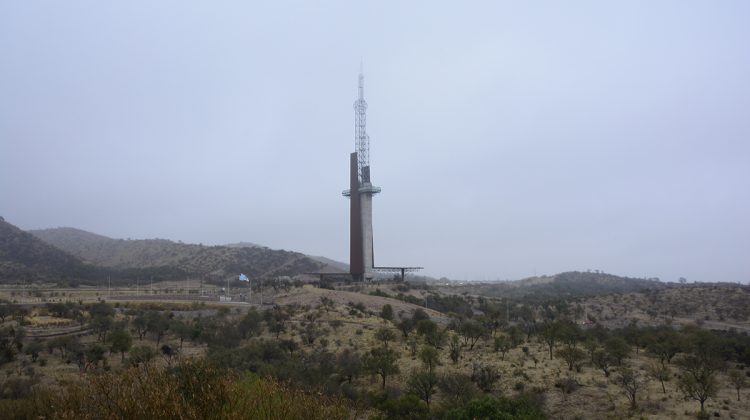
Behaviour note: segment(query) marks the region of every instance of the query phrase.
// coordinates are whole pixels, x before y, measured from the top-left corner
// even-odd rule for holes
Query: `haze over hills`
[[[234,244],[230,246],[205,246],[198,244],[188,244],[162,239],[116,239],[73,228],[55,228],[29,231],[34,236],[91,264],[118,269],[141,269],[161,267],[174,267],[193,275],[233,276],[241,272],[253,277],[261,277],[298,274],[323,269],[325,264],[314,260],[301,253],[283,250],[275,250],[247,243]]]
[[[152,277],[156,279],[167,279],[186,276],[208,276],[223,279],[241,272],[253,277],[293,276],[305,272],[347,272],[346,264],[323,257],[306,255],[291,251],[275,250],[250,242],[242,242],[220,246],[206,246],[199,244],[187,244],[164,239],[117,239],[74,228],[58,228],[24,231],[4,221],[0,233],[0,279],[20,281],[54,280],[73,278],[96,283],[108,275],[121,281],[138,277]],[[542,299],[638,292],[648,289],[660,289],[668,286],[654,279],[631,278],[597,272],[578,272],[574,271],[501,283],[476,283],[448,286],[476,295],[517,298],[532,297]]]

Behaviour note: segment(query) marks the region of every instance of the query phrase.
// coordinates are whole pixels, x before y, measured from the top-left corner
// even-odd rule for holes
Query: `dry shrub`
[[[248,378],[238,383],[232,399],[232,406],[226,417],[232,419],[288,419],[301,418],[317,420],[323,420],[346,419],[351,417],[349,408],[340,400],[326,397],[319,393],[309,393],[289,387],[272,380]]]
[[[28,399],[0,404],[0,409],[11,418],[84,419],[143,419],[248,419],[253,418],[280,419],[297,418],[320,419],[343,419],[349,417],[349,410],[342,402],[288,388],[270,379],[247,378],[240,380],[229,371],[215,368],[203,360],[186,360],[173,369],[165,369],[147,365],[131,368],[118,373],[103,373],[91,376],[88,381],[69,385],[59,389],[41,389]]]

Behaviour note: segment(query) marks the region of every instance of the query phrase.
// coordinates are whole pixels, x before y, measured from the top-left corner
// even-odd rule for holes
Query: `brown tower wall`
[[[361,280],[365,272],[364,264],[362,229],[361,208],[361,203],[359,190],[358,167],[357,153],[355,152],[350,155],[350,272],[354,280]]]

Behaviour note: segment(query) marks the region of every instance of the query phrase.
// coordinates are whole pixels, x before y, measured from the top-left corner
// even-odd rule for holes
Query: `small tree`
[[[647,370],[648,374],[652,379],[657,380],[661,383],[662,389],[664,394],[666,394],[665,382],[669,380],[671,375],[670,370],[667,366],[657,362],[655,362],[648,365]]]
[[[435,393],[438,380],[434,372],[430,370],[420,370],[412,372],[412,373],[407,382],[407,386],[408,392],[415,395],[429,405],[433,394]]]
[[[638,373],[629,368],[623,368],[619,374],[616,383],[622,388],[631,404],[631,409],[637,409],[637,393],[644,386],[644,381]]]
[[[382,308],[380,315],[384,320],[388,321],[392,321],[394,316],[393,309],[391,305],[389,304],[384,304]]]
[[[445,330],[440,328],[436,323],[430,320],[422,320],[417,323],[417,332],[419,335],[424,337],[426,343],[431,345],[437,348],[441,348],[445,341],[446,335]]]
[[[607,352],[603,350],[596,350],[593,356],[594,361],[594,365],[601,370],[602,370],[605,375],[605,377],[609,377],[610,373],[609,370],[611,363],[611,359]]]
[[[156,355],[156,351],[152,347],[148,346],[136,346],[131,349],[129,353],[128,364],[132,366],[138,366],[146,364],[152,360]]]
[[[422,320],[429,320],[430,318],[428,314],[422,308],[418,308],[414,310],[412,317],[412,318],[416,324],[417,323]]]
[[[487,329],[480,323],[476,321],[472,320],[466,320],[459,325],[458,331],[464,339],[464,344],[469,346],[470,350],[473,350],[473,348],[479,339],[487,335]]]
[[[314,323],[310,322],[305,328],[301,336],[303,343],[309,345],[313,345],[316,339],[320,337],[322,334],[321,330],[317,328]]]
[[[471,379],[483,392],[491,392],[494,385],[500,378],[500,374],[496,367],[489,365],[485,365],[477,363],[472,364],[472,374]]]
[[[505,335],[501,335],[494,338],[494,350],[501,353],[501,360],[504,360],[505,354],[512,348],[511,341],[509,337]]]
[[[397,328],[400,330],[403,335],[404,339],[408,338],[410,332],[412,332],[415,326],[415,322],[410,318],[404,318],[406,319],[402,319],[397,325]]]
[[[378,341],[382,342],[384,347],[387,348],[389,342],[394,340],[396,338],[396,334],[389,328],[379,328],[375,333],[375,337]]]
[[[289,352],[290,356],[292,356],[299,348],[299,344],[293,339],[284,339],[279,342],[280,347]]]
[[[138,339],[141,340],[148,330],[148,320],[145,315],[141,314],[135,317],[132,322],[133,327],[138,335]]]
[[[458,362],[461,356],[462,348],[457,335],[453,334],[448,344],[449,350],[449,356],[454,364]]]
[[[747,377],[742,371],[735,369],[729,370],[729,380],[732,385],[737,391],[737,400],[740,401],[740,390],[747,386]]]
[[[0,303],[0,323],[4,323],[7,317],[11,315],[13,313],[13,309],[11,305],[6,303]]]
[[[151,312],[147,319],[147,330],[152,333],[153,333],[157,340],[156,345],[159,346],[161,340],[164,336],[168,330],[170,325],[169,320],[165,315],[157,312]]]
[[[620,337],[612,337],[606,341],[604,346],[611,359],[615,362],[618,366],[622,364],[624,358],[628,357],[630,355],[631,349],[630,347],[624,339]]]
[[[437,349],[431,346],[424,346],[419,354],[420,359],[426,368],[429,372],[433,372],[436,366],[440,365],[439,358],[439,353]]]
[[[553,358],[553,353],[557,340],[559,337],[559,323],[555,322],[547,322],[542,329],[540,335],[548,347],[549,353],[549,359],[552,360]]]
[[[443,376],[438,383],[438,387],[442,394],[442,398],[447,408],[452,408],[461,407],[465,405],[470,401],[478,397],[481,393],[469,376],[458,373],[451,373]]]
[[[268,321],[268,327],[269,331],[273,333],[277,339],[279,338],[280,334],[286,331],[286,326],[284,322],[280,320],[272,319],[274,320]]]
[[[586,358],[586,354],[583,350],[573,347],[565,347],[557,351],[557,355],[562,358],[568,365],[570,372],[575,368],[579,372],[581,362]]]
[[[86,373],[90,367],[97,367],[100,361],[106,361],[105,353],[106,351],[103,347],[98,344],[94,344],[87,348],[79,348],[75,353],[75,359],[81,373]]]
[[[167,344],[162,345],[160,350],[163,358],[167,361],[168,365],[171,366],[172,362],[179,354],[178,349],[174,346]]]
[[[253,308],[251,308],[247,313],[240,321],[237,326],[242,337],[244,339],[260,335],[263,331],[262,319],[262,315]],[[182,346],[182,339],[181,344]]]
[[[678,389],[683,393],[686,398],[694,399],[700,403],[702,414],[704,411],[704,403],[708,398],[715,397],[718,390],[718,384],[715,377],[715,372],[718,366],[713,362],[694,355],[687,355],[679,360],[677,364],[681,367],[682,373],[678,382]]]
[[[370,352],[365,355],[362,361],[364,368],[367,372],[381,376],[382,380],[382,388],[385,389],[386,381],[387,377],[400,372],[397,364],[398,356],[394,350],[383,347],[379,347],[370,350]]]
[[[667,329],[658,330],[654,335],[646,347],[648,352],[658,357],[661,363],[664,365],[671,363],[672,358],[678,353],[684,350],[686,345],[682,336],[671,328]]]
[[[348,348],[347,348],[337,355],[337,364],[340,374],[347,379],[347,382],[351,383],[352,379],[359,375],[362,369],[362,363],[359,354]]]
[[[25,354],[31,356],[32,362],[36,362],[39,356],[39,354],[43,349],[42,345],[39,341],[35,340],[27,343],[23,348]]]
[[[124,362],[125,358],[125,352],[131,349],[132,343],[132,337],[125,329],[119,329],[112,332],[110,336],[111,343],[110,348],[110,352],[121,352],[121,361]]]
[[[334,301],[330,298],[326,296],[321,296],[320,298],[321,306],[325,309],[326,313],[330,313],[329,312],[333,307],[334,309]]]
[[[97,340],[102,343],[106,342],[107,334],[112,327],[114,322],[113,318],[110,316],[102,315],[98,315],[93,317],[90,323],[91,327],[97,335]]]
[[[0,328],[0,366],[4,363],[11,362],[15,359],[16,355],[23,347],[23,339],[26,335],[22,327],[16,328],[12,327],[6,327]]]

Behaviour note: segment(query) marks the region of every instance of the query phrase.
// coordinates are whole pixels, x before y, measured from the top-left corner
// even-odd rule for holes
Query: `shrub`
[[[378,408],[385,414],[387,419],[413,419],[411,420],[429,419],[429,408],[425,402],[413,395],[407,395],[398,399],[390,399],[379,404]]]
[[[186,361],[172,369],[161,369],[150,366],[131,368],[120,373],[105,373],[91,377],[88,382],[70,384],[61,389],[44,389],[19,404],[4,404],[0,407],[9,418],[65,418],[88,419],[111,418],[156,418],[207,419],[273,418],[346,419],[349,413],[348,407],[340,401],[290,388],[268,379],[260,379],[250,376],[240,379],[229,371],[215,368],[204,361]]]
[[[544,419],[545,416],[541,409],[528,401],[523,399],[515,400],[504,398],[498,398],[484,397],[486,398],[472,400],[464,407],[448,411],[443,418],[451,420],[492,419],[505,419],[528,420]]]

